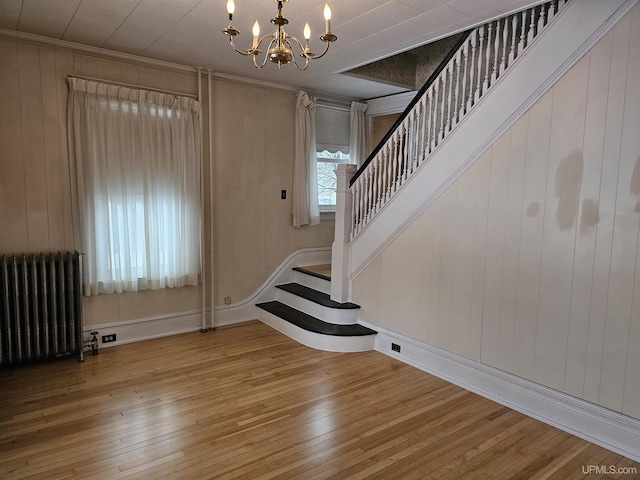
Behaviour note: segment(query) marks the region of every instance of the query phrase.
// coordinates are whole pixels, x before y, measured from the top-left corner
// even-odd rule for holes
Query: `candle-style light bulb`
[[[310,27],[308,23],[309,22],[305,23],[305,24],[303,32],[304,32],[304,37],[307,42],[310,40],[311,36]]]
[[[257,47],[259,34],[260,34],[260,29],[258,21],[256,20],[253,26],[252,32],[253,34],[253,47],[251,48],[255,49]]]
[[[330,8],[327,3],[326,5],[325,3],[324,12],[324,16],[326,24],[326,34],[330,33],[330,28],[331,12]]]
[[[228,0],[227,3],[227,10],[229,15],[230,21],[232,18],[232,16],[235,10],[235,5],[234,0]]]

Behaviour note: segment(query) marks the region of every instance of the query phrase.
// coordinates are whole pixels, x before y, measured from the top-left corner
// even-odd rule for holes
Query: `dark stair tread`
[[[331,281],[331,277],[309,270],[308,270],[303,267],[293,267],[292,270],[307,274],[308,275],[325,280],[330,281]]]
[[[360,309],[359,305],[350,302],[342,303],[331,300],[329,295],[327,294],[297,283],[288,283],[286,284],[276,285],[276,288],[283,290],[323,306],[335,309]]]
[[[376,334],[377,332],[364,326],[358,324],[342,325],[329,323],[312,316],[293,308],[278,301],[270,301],[257,304],[256,306],[281,318],[305,330],[320,334],[338,336],[363,336]]]

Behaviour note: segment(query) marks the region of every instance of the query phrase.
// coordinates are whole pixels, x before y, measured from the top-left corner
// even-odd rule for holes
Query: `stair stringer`
[[[349,277],[350,281],[356,276],[407,227],[469,166],[477,159],[575,64],[636,4],[639,0],[573,0],[555,17],[553,21],[483,97],[474,108],[440,144],[420,169],[416,171],[376,216],[349,244]]]

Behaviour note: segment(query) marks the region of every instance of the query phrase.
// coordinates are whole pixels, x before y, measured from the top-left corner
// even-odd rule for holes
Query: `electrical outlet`
[[[283,199],[283,200],[287,198],[287,191],[285,190],[281,190],[281,199]]]
[[[108,335],[103,335],[102,338],[102,343],[106,343],[115,342],[116,340],[116,334],[112,334]]]
[[[399,353],[401,352],[401,346],[397,344],[393,343],[392,342],[391,347],[392,351]]]

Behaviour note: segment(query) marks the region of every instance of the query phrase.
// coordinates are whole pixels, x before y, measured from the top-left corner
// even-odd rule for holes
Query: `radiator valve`
[[[92,337],[90,341],[86,342],[85,346],[91,348],[92,350],[92,355],[96,355],[99,353],[98,348],[99,345],[97,336],[99,332],[97,331],[92,331],[89,333],[93,336]]]

